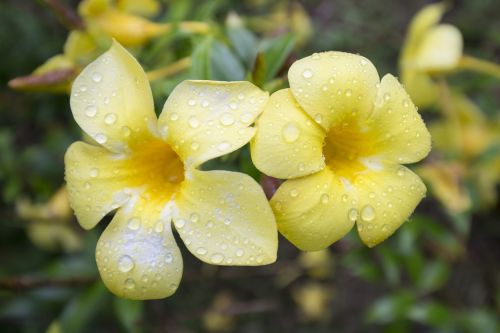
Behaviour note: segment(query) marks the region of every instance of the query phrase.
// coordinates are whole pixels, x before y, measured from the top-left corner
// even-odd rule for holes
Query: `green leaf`
[[[423,270],[418,281],[418,288],[423,291],[427,292],[436,290],[440,288],[447,281],[450,274],[450,268],[448,264],[444,261],[436,260],[426,265]]]
[[[281,68],[292,50],[295,43],[295,37],[291,34],[287,34],[276,38],[270,39],[263,41],[259,48],[259,51],[263,52],[265,61],[266,69],[265,81],[273,79]]]
[[[60,324],[63,332],[67,332],[76,333],[85,331],[86,326],[91,323],[93,318],[97,316],[106,305],[106,300],[109,294],[104,285],[100,281],[85,290],[74,298],[66,305],[59,319]]]
[[[192,63],[190,73],[194,79],[207,80],[212,78],[211,63],[211,59],[210,55],[213,42],[213,37],[207,37],[198,42],[192,54]]]
[[[144,308],[142,301],[137,301],[122,299],[114,296],[113,303],[113,308],[116,316],[118,320],[122,325],[126,332],[133,333],[138,333],[143,331],[138,325],[142,317]]]
[[[244,63],[248,69],[252,69],[258,51],[257,48],[257,39],[255,35],[250,31],[244,27],[236,26],[236,27],[230,25],[227,29],[227,34],[229,39],[237,54]]]
[[[378,299],[368,310],[366,314],[366,318],[368,322],[377,323],[388,323],[405,318],[410,308],[414,301],[414,296],[408,293],[403,292],[401,293]]]
[[[215,40],[212,46],[211,55],[212,75],[211,79],[215,80],[230,81],[239,81],[245,79],[245,71],[240,61],[230,49],[224,44]]]

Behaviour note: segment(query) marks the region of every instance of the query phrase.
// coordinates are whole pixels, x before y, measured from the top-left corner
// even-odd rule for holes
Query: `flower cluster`
[[[93,143],[76,142],[68,149],[65,159],[69,199],[80,223],[86,229],[92,228],[109,213],[115,212],[114,217],[99,239],[96,251],[97,264],[104,282],[113,293],[126,298],[145,299],[167,297],[176,291],[182,274],[182,258],[173,235],[173,227],[190,252],[204,262],[220,265],[264,265],[275,261],[278,242],[277,229],[296,246],[305,250],[322,250],[344,235],[356,223],[362,239],[370,248],[388,237],[405,221],[425,194],[425,187],[417,176],[401,164],[417,162],[430,151],[430,136],[408,95],[394,77],[388,74],[380,80],[377,71],[369,60],[361,56],[338,52],[315,54],[294,63],[289,72],[290,89],[280,90],[270,95],[248,82],[184,81],[173,90],[157,119],[147,78],[139,63],[116,41],[111,49],[85,68],[72,85],[71,108],[76,121]],[[253,179],[241,173],[225,171],[204,171],[200,168],[204,162],[239,149],[251,141],[251,157],[259,170],[270,176],[287,179],[268,204],[263,191]]]

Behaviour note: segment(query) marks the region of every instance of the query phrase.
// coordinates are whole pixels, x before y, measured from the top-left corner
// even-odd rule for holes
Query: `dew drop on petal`
[[[138,230],[141,224],[141,222],[139,218],[130,218],[128,222],[128,228],[131,230]]]
[[[220,253],[213,253],[210,258],[212,263],[217,264],[221,263],[224,259],[224,255],[223,255]]]
[[[163,232],[164,228],[164,223],[161,221],[159,221],[155,224],[154,229],[157,233],[159,233]]]
[[[401,177],[405,175],[405,168],[403,167],[399,167],[397,171],[397,175]]]
[[[124,273],[131,271],[134,267],[134,263],[133,259],[129,256],[128,255],[124,255],[119,259],[118,266],[119,270]]]
[[[92,75],[92,80],[96,83],[102,82],[101,81],[102,79],[102,75],[100,73],[96,72],[95,71]]]
[[[194,140],[191,144],[191,148],[194,152],[195,151],[199,149],[199,143],[195,141]]]
[[[85,108],[85,114],[86,116],[91,118],[95,116],[97,113],[97,107],[93,105],[90,105]]]
[[[170,120],[172,121],[175,121],[179,118],[178,114],[174,112],[174,114],[173,112],[170,116]]]
[[[169,264],[173,262],[173,255],[171,253],[167,253],[165,256],[165,261],[168,265]]]
[[[90,171],[90,176],[93,178],[97,177],[99,174],[99,170],[96,168],[92,168]]]
[[[300,134],[300,130],[294,122],[288,122],[282,129],[282,133],[284,140],[288,143],[292,143],[296,141],[299,138]]]
[[[242,257],[244,255],[244,251],[241,249],[237,249],[236,252],[236,256],[238,257]]]
[[[175,220],[174,224],[176,227],[180,229],[184,227],[186,222],[182,219],[177,219],[179,220]]]
[[[348,218],[351,222],[355,222],[356,221],[358,216],[358,212],[355,208],[351,208],[348,213]]]
[[[364,221],[368,222],[372,221],[375,217],[375,212],[374,208],[370,205],[366,205],[362,208],[361,213],[361,219]]]
[[[96,134],[95,139],[97,143],[102,144],[106,143],[108,139],[107,136],[101,133],[97,133],[99,134]]]
[[[121,129],[121,133],[126,137],[130,136],[131,132],[131,129],[127,126],[123,126]]]
[[[193,213],[190,215],[190,219],[193,223],[197,223],[199,220],[199,215],[197,213]]]
[[[196,100],[194,99],[189,99],[188,101],[188,105],[191,106],[195,106],[196,104]]]
[[[299,191],[295,188],[290,191],[290,196],[295,197],[297,197],[299,193]]]
[[[232,114],[226,112],[219,119],[221,124],[225,126],[229,126],[233,124],[235,120]]]
[[[302,74],[304,78],[308,79],[312,77],[313,76],[313,72],[309,69],[305,69],[307,70],[304,70]]]
[[[112,125],[116,122],[117,118],[116,114],[112,113],[108,113],[104,118],[104,122],[108,125]]]
[[[200,126],[200,122],[197,117],[193,116],[189,118],[188,122],[190,127],[195,128],[196,128]]]
[[[127,278],[124,283],[125,283],[125,287],[128,289],[134,289],[136,285],[134,280],[131,278]]]
[[[231,146],[232,145],[228,142],[224,141],[217,144],[217,149],[221,152],[228,151]]]
[[[321,196],[321,201],[323,204],[327,204],[329,201],[329,195],[325,193],[324,192]]]
[[[207,250],[205,249],[206,248],[200,247],[196,249],[196,253],[199,255],[205,255],[207,252]]]

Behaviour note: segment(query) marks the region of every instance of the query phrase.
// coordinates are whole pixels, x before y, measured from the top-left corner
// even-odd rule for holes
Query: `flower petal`
[[[101,147],[91,145],[81,142],[76,142],[69,147],[65,156],[65,176],[67,184],[70,203],[82,227],[86,229],[91,229],[107,214],[120,206],[127,201],[130,197],[127,193],[127,186],[123,173],[123,161],[108,151]]]
[[[236,150],[246,144],[253,137],[255,130],[251,125],[262,111],[264,106],[268,99],[268,93],[261,90],[249,82],[188,81],[184,81],[176,87],[169,97],[159,118],[159,124],[162,134],[174,148],[187,164],[196,166],[210,159],[221,156]]]
[[[362,240],[367,246],[372,247],[378,244],[390,236],[409,217],[426,193],[426,187],[418,176],[406,167],[397,165],[383,165],[380,170],[368,170],[357,177],[354,184],[358,191],[358,202],[357,223],[358,232]]]
[[[401,79],[407,91],[415,105],[421,108],[425,108],[430,106],[437,102],[438,94],[438,86],[427,73],[416,70],[413,68],[403,68],[401,74]]]
[[[252,159],[257,168],[267,175],[282,179],[300,177],[316,172],[324,168],[325,164],[322,151],[325,134],[324,130],[309,118],[307,114],[302,110],[295,100],[289,89],[283,89],[272,94],[268,103],[263,113],[256,122],[257,132],[251,143],[251,153]]]
[[[440,24],[430,29],[422,40],[416,55],[416,64],[419,69],[427,71],[445,71],[454,69],[457,65],[462,55],[463,45],[462,35],[456,27],[448,24]]]
[[[355,111],[362,113],[368,113],[372,108],[379,81],[378,73],[372,63],[367,59],[361,56],[347,53],[333,52],[318,53],[297,61],[291,66],[288,75],[291,89],[294,96],[304,110],[327,131],[333,124],[339,124],[345,116]]]
[[[127,150],[130,145],[149,140],[152,136],[150,129],[156,129],[156,118],[150,86],[144,71],[136,60],[118,43],[114,42],[112,48],[86,67],[76,79],[73,85],[70,101],[72,111],[75,119],[79,126],[97,142],[107,148],[115,152],[122,152]]]
[[[352,204],[352,200],[356,201],[356,189],[338,177],[327,167],[318,173],[297,179],[288,180],[280,186],[271,201],[278,225],[281,234],[301,250],[312,251],[324,249],[345,235],[353,227],[355,220],[349,214]]]
[[[371,136],[377,140],[373,142],[372,151],[377,151],[381,153],[383,159],[397,163],[414,163],[424,158],[429,152],[431,148],[431,140],[430,135],[424,123],[408,95],[396,78],[389,74],[383,77],[377,95],[373,112],[366,125],[368,131],[372,131]]]
[[[171,226],[171,220],[169,216],[162,216],[161,212],[162,208],[140,199],[136,201],[131,201],[117,212],[110,224],[105,230],[99,239],[96,250],[96,260],[99,271],[104,282],[108,289],[118,296],[125,298],[138,300],[163,298],[172,295],[176,290],[181,279],[183,266],[181,254],[173,236]]]
[[[277,244],[277,232],[274,217],[262,190],[254,180],[245,174],[226,171],[200,171],[193,169],[189,171],[193,177],[186,179],[180,192],[175,200],[179,213],[174,219],[175,226],[188,249],[201,260],[211,264],[230,265],[260,265],[272,263],[276,260]]]

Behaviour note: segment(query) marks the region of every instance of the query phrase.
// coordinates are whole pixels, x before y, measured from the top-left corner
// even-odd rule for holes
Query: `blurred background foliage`
[[[458,115],[460,132],[445,131],[450,122],[439,105],[421,110],[433,133],[435,151],[415,168],[428,183],[429,193],[409,222],[384,243],[371,250],[363,246],[353,232],[324,252],[302,253],[281,238],[277,263],[258,268],[209,266],[186,254],[184,278],[177,293],[164,300],[137,302],[116,298],[101,284],[94,262],[95,243],[106,222],[86,233],[77,224],[66,201],[63,185],[63,154],[70,143],[82,138],[69,110],[67,90],[74,75],[109,46],[109,33],[130,36],[125,27],[114,23],[111,33],[99,17],[100,9],[86,15],[77,1],[28,1],[5,0],[0,3],[0,47],[3,56],[0,65],[0,230],[0,331],[5,332],[415,332],[500,332],[500,207],[497,199],[500,164],[499,130],[500,88],[498,78],[471,72],[452,73],[446,77],[444,87],[467,96],[472,106],[455,101],[450,110]],[[222,80],[249,80],[270,92],[285,86],[288,66],[295,60],[319,51],[338,50],[359,53],[371,59],[381,74],[398,72],[398,61],[409,21],[428,1],[313,0],[309,1],[231,0],[166,0],[156,1],[118,1],[113,10],[148,21],[147,34],[137,37],[130,49],[149,73],[158,110],[177,83],[188,78]],[[500,58],[500,15],[497,0],[453,1],[443,20],[458,27],[464,36],[464,53],[498,63]],[[208,163],[203,167],[241,170],[260,180],[259,172],[253,167],[246,147],[239,151]],[[93,40],[92,44],[66,43],[68,31],[85,27]],[[7,81],[30,74],[37,68],[41,77],[11,81],[10,87],[39,92],[19,92],[8,88]],[[265,178],[262,183],[268,192],[275,182]],[[55,61],[39,69],[49,58],[59,54]],[[454,147],[458,139],[461,149]]]

